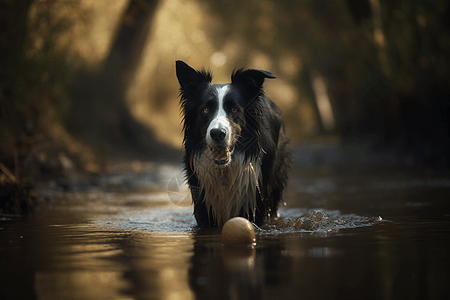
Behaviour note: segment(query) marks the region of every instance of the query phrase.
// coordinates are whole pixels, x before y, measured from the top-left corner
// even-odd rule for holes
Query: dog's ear
[[[254,69],[250,69],[246,70],[242,69],[239,69],[232,74],[231,78],[232,84],[244,87],[246,91],[250,93],[255,96],[262,91],[262,88],[265,78],[276,78],[272,73],[267,71]]]
[[[182,61],[178,60],[176,63],[176,75],[178,79],[180,85],[180,89],[183,94],[195,94],[199,89],[205,85],[210,84],[212,80],[212,74],[204,70],[197,71]]]

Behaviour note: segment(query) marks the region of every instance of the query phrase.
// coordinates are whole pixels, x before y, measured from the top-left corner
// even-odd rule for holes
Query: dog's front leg
[[[211,212],[212,211],[208,212],[204,199],[204,192],[202,191],[200,195],[197,195],[196,199],[193,200],[194,206],[194,215],[197,222],[197,225],[201,228],[205,228],[217,226],[211,216]],[[194,195],[196,193],[191,191],[194,199]]]

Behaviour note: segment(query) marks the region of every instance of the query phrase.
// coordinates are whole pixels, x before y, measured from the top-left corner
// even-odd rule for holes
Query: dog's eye
[[[201,111],[203,111],[203,113],[208,114],[210,110],[208,109],[210,108],[205,108]]]
[[[235,114],[239,111],[238,110],[236,107],[233,107],[231,110],[232,113]]]

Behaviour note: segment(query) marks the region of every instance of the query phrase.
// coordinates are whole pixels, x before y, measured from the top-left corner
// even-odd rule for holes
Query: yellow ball
[[[253,226],[247,219],[240,217],[235,217],[228,220],[224,225],[222,229],[222,243],[225,245],[232,245],[253,244],[256,242],[255,234]]]

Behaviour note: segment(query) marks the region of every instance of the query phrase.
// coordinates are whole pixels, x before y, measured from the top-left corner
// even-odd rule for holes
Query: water
[[[220,229],[200,230],[196,227],[186,190],[179,182],[180,167],[166,165],[152,167],[138,173],[129,171],[113,175],[54,181],[42,192],[52,199],[42,204],[40,210],[30,217],[0,216],[0,299],[447,299],[450,294],[450,238],[450,179],[444,176],[426,176],[395,171],[369,172],[319,168],[301,170],[294,168],[286,198],[287,204],[279,210],[282,217],[294,219],[309,212],[326,215],[327,219],[313,228],[305,229],[269,227],[257,233],[256,247],[225,247],[221,244]]]

